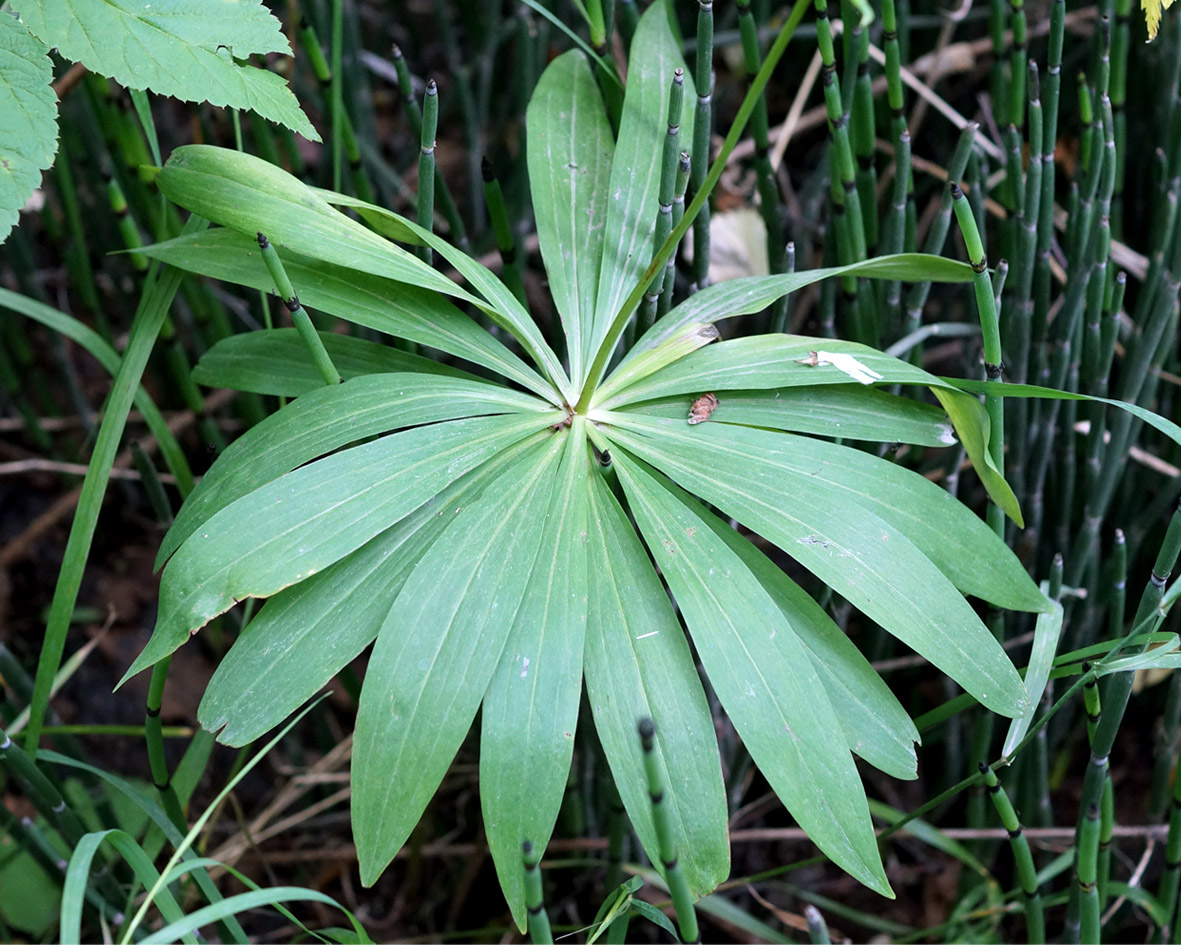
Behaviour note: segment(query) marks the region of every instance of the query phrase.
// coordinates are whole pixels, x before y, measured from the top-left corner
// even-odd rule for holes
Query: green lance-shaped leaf
[[[265,604],[219,664],[197,710],[202,727],[218,733],[218,739],[227,745],[242,746],[260,737],[301,705],[374,640],[397,595],[419,559],[461,509],[477,499],[534,438],[493,458],[356,551],[305,581],[279,592]],[[543,430],[535,438],[548,436]]]
[[[313,361],[306,345],[295,328],[278,328],[232,335],[219,341],[202,356],[190,375],[195,382],[207,386],[295,398],[324,386],[324,377]],[[476,378],[466,372],[423,356],[410,354],[396,348],[347,335],[321,331],[316,334],[341,377],[346,380],[378,374],[399,373],[442,376],[478,382]]]
[[[763,389],[856,382],[866,385],[881,383],[921,384],[930,387],[942,403],[991,498],[1020,525],[1022,520],[1016,498],[989,456],[989,423],[986,411],[974,398],[965,396],[949,380],[937,378],[908,363],[859,343],[786,335],[763,335],[735,339],[698,349],[678,361],[618,391],[609,382],[597,393],[592,406],[605,409],[677,393],[696,393],[713,389]]]
[[[581,417],[576,417],[566,444],[541,538],[544,550],[532,572],[515,623],[485,695],[481,713],[480,794],[486,833],[502,888],[519,929],[524,930],[526,917],[525,893],[520,866],[520,844],[528,838],[540,849],[546,848],[558,815],[569,775],[580,698],[588,590],[587,555],[589,454]]]
[[[755,762],[798,823],[832,860],[864,884],[884,895],[892,895],[880,861],[864,791],[825,690],[789,621],[744,564],[691,508],[676,498],[657,478],[622,453],[612,453],[633,514],[680,607],[709,679]]]
[[[396,854],[423,812],[465,736],[502,653],[531,574],[547,517],[538,510],[548,506],[564,436],[555,436],[515,464],[474,503],[461,511],[421,560],[397,597],[375,643],[359,705],[352,775],[354,832],[363,883],[371,885]]]
[[[781,297],[826,278],[846,275],[907,281],[926,280],[955,283],[972,281],[974,274],[970,266],[965,263],[936,256],[912,253],[880,257],[849,265],[769,276],[755,276],[729,280],[707,287],[676,306],[641,337],[612,373],[617,373],[642,353],[661,344],[668,338],[678,334],[687,325],[695,323],[713,323],[727,318],[760,312]],[[610,383],[609,377],[602,387],[607,388]]]
[[[501,343],[437,292],[281,251],[288,274],[300,284],[303,299],[310,307],[366,327],[430,347],[483,366],[559,403],[553,388]],[[265,291],[269,290],[270,278],[256,266],[254,239],[227,227],[148,246],[142,252],[178,268]]]
[[[651,262],[651,254],[660,200],[662,146],[668,132],[669,89],[676,69],[684,67],[680,44],[671,31],[668,4],[663,0],[652,5],[641,18],[631,47],[636,53],[630,58],[624,104],[607,191],[608,207],[593,324],[592,352],[602,340],[624,300]],[[683,109],[680,132],[681,141],[693,140],[693,108]],[[686,101],[692,102],[696,95],[694,83],[685,70],[683,94]]]
[[[1024,680],[1029,706],[1034,707],[1039,706],[1049,679],[1063,624],[1063,609],[1061,604],[1047,596],[1053,608],[1038,615],[1035,625],[1034,640]],[[1006,736],[1002,752],[1002,758],[1010,758],[1032,725],[1033,715],[1032,711],[1013,721]]]
[[[750,426],[847,439],[937,447],[952,445],[957,442],[954,430],[943,411],[931,405],[857,384],[763,390],[727,391],[710,416],[710,422]],[[647,401],[624,408],[625,413],[649,417],[685,420],[689,416],[690,398],[683,395]]]
[[[648,461],[681,485],[776,544],[879,624],[935,664],[994,712],[1014,718],[1026,710],[1024,689],[1012,663],[945,574],[900,529],[857,499],[847,486],[817,477],[815,466],[807,467],[775,448],[777,434],[732,428],[719,435],[706,433],[708,425],[687,429],[704,434],[692,447],[666,430],[648,437],[623,430],[623,421],[608,432],[611,440]],[[639,429],[639,420],[628,418],[627,426]]]
[[[548,418],[510,416],[471,418],[404,431],[338,453],[282,476],[222,509],[190,535],[166,569],[161,584],[159,614],[153,636],[122,681],[168,655],[208,621],[246,597],[268,597],[315,574],[390,527],[464,473],[549,423]]]
[[[591,477],[589,568],[591,580],[585,655],[585,686],[596,729],[624,805],[651,862],[659,864],[660,854],[648,796],[644,762],[632,728],[640,717],[652,718],[661,732],[654,748],[668,786],[665,801],[674,838],[691,892],[700,899],[730,875],[726,804],[713,722],[692,654],[658,575],[625,513],[600,474]]]
[[[910,780],[917,776],[917,758],[914,745],[919,741],[919,734],[909,716],[885,683],[849,638],[811,597],[750,542],[717,518],[704,514],[698,506],[697,511],[714,532],[744,563],[781,610],[810,656],[844,732],[847,745],[852,752],[893,777]],[[682,495],[681,500],[696,505]]]
[[[356,378],[345,384],[331,387],[321,386],[294,401],[250,430],[224,450],[183,505],[157,554],[156,567],[160,567],[203,523],[228,505],[314,459],[355,441],[404,427],[487,414],[528,412],[544,405],[535,399],[487,383],[412,374],[383,374]],[[557,414],[546,412],[550,423]]]
[[[4,172],[0,177],[0,243],[4,240],[19,218],[19,211],[40,184],[42,172],[52,166],[57,147],[57,99],[52,88],[53,66],[47,54],[47,47],[32,36],[24,24],[8,15],[0,18],[0,126],[6,130],[0,146],[0,165]]]
[[[31,32],[49,47],[57,47],[62,57],[83,63],[90,71],[113,78],[129,89],[147,89],[187,101],[207,101],[215,105],[251,110],[314,141],[321,140],[281,77],[266,70],[237,64],[234,60],[273,52],[291,55],[279,22],[261,2],[144,4],[136,0],[21,0],[13,5]]]
[[[614,144],[598,88],[584,56],[574,49],[556,58],[543,72],[526,110],[528,166],[540,248],[550,283],[550,290],[564,329],[571,375],[577,382],[589,356],[609,197],[609,180]]]

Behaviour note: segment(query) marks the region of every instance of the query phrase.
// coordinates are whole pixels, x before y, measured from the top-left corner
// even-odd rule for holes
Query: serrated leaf
[[[0,125],[5,131],[0,147],[0,243],[4,240],[19,217],[19,212],[41,182],[42,172],[52,166],[57,148],[57,97],[52,89],[53,69],[45,46],[31,35],[26,27],[10,15],[0,16]]]
[[[363,884],[372,885],[403,844],[434,793],[467,732],[504,647],[535,562],[554,479],[564,437],[554,436],[509,468],[479,500],[459,512],[437,542],[424,555],[402,589],[382,627],[369,662],[358,711],[352,772],[353,828]]]
[[[680,863],[693,895],[704,897],[730,874],[726,805],[713,722],[690,649],[661,582],[623,509],[599,475],[591,477],[590,556],[591,585],[584,669],[588,698],[599,738],[626,810],[652,864],[660,864],[660,850],[653,820],[643,757],[635,728],[640,718],[650,717],[657,727],[654,748],[666,788],[665,800]]]
[[[494,413],[528,412],[546,406],[533,398],[486,383],[426,375],[401,374],[360,377],[340,385],[322,386],[304,395],[261,422],[225,449],[185,502],[164,539],[156,560],[157,568],[205,521],[228,505],[307,462],[355,441],[403,427]]]
[[[1026,710],[1024,689],[1019,676],[1001,647],[949,580],[902,532],[850,498],[846,490],[784,463],[767,460],[749,450],[727,445],[715,437],[695,450],[686,450],[663,438],[640,436],[616,427],[605,430],[611,441],[644,459],[682,486],[773,542],[889,632],[934,663],[992,711],[1014,718]]]
[[[513,628],[489,683],[482,707],[479,770],[481,803],[486,834],[502,889],[518,927],[524,932],[527,916],[521,858],[522,841],[527,840],[542,851],[547,846],[560,809],[569,776],[581,690],[588,601],[587,544],[589,455],[581,416],[575,420],[567,440],[541,538],[543,552],[532,571]]]
[[[544,71],[530,99],[526,114],[528,166],[540,248],[549,279],[550,289],[566,338],[571,377],[580,380],[589,352],[607,216],[608,186],[614,143],[597,86],[582,52],[571,50],[554,59]]]
[[[131,89],[147,89],[186,101],[207,101],[215,105],[251,110],[316,142],[321,140],[281,77],[266,70],[236,64],[233,59],[274,52],[291,54],[278,22],[260,2],[245,1],[196,3],[191,0],[158,0],[146,4],[136,0],[19,0],[13,5],[34,35],[72,60]]]
[[[277,328],[232,335],[219,341],[203,355],[192,371],[192,380],[203,385],[293,398],[325,386],[324,378],[318,369],[307,346],[294,328]],[[337,371],[344,380],[380,373],[411,373],[475,379],[465,372],[434,360],[360,338],[320,330],[319,336]]]
[[[201,726],[218,734],[218,741],[238,747],[262,736],[309,698],[375,638],[396,597],[416,563],[462,507],[475,500],[520,452],[508,449],[452,485],[443,495],[431,500],[396,525],[320,573],[270,598],[219,664],[197,710]]]
[[[651,262],[655,250],[653,239],[658,212],[662,157],[668,125],[667,117],[669,92],[675,68],[685,68],[680,43],[672,34],[667,2],[653,3],[639,20],[632,41],[623,108],[607,189],[608,207],[590,350],[596,351],[624,300]],[[691,75],[685,69],[680,138],[686,151],[692,141],[696,91]]]
[[[305,306],[387,334],[433,348],[483,366],[558,403],[553,387],[496,339],[436,292],[317,260],[281,249],[284,266]],[[189,237],[181,237],[143,248],[140,252],[188,271],[266,291],[273,291],[273,280],[260,261],[256,239],[228,228],[219,228]]]
[[[724,392],[710,417],[710,422],[750,426],[845,439],[910,444],[932,447],[948,446],[957,442],[954,429],[941,409],[914,400],[860,385],[833,385],[763,390],[740,390]],[[692,397],[678,396],[643,402],[624,408],[624,412],[647,417],[685,420],[689,415]]]
[[[880,859],[861,781],[824,688],[788,619],[742,562],[695,512],[675,497],[638,463],[623,454],[613,454],[632,512],[679,605],[708,677],[756,764],[802,828],[827,856],[865,885],[886,896],[892,896]]]
[[[165,570],[160,589],[160,609],[151,640],[124,676],[123,681],[171,653],[208,621],[246,597],[268,597],[319,572],[391,526],[470,469],[549,424],[545,418],[510,416],[467,418],[404,431],[335,454],[282,476],[223,508],[189,536]]]

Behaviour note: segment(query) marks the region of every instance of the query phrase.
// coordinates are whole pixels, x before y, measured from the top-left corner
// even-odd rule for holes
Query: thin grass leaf
[[[417,822],[464,739],[506,643],[535,563],[546,516],[539,509],[547,508],[564,437],[554,436],[512,465],[480,499],[460,511],[421,560],[396,599],[374,646],[359,704],[352,769],[353,827],[363,884],[371,885],[397,853]]]
[[[661,862],[641,750],[633,731],[638,718],[652,717],[657,731],[654,748],[668,788],[665,799],[682,867],[694,896],[705,896],[730,874],[726,805],[713,722],[689,647],[664,589],[632,525],[600,474],[591,477],[589,565],[591,578],[584,672],[588,697],[597,732],[624,805],[651,862]]]
[[[131,867],[143,889],[151,889],[160,875],[145,852],[132,836],[118,828],[88,834],[82,838],[71,855],[62,890],[60,925],[60,935],[63,942],[82,942],[81,920],[92,861],[104,842],[109,843]],[[162,887],[154,903],[167,921],[174,922],[183,919],[183,912],[168,888]],[[183,939],[192,942],[197,941],[190,933]],[[190,868],[202,868],[201,863],[189,863]]]
[[[858,880],[883,895],[893,897],[878,854],[863,788],[825,690],[789,621],[743,563],[694,512],[635,461],[613,453],[632,512],[679,605],[709,679],[755,762],[799,824],[829,857]]]
[[[1051,601],[1053,608],[1047,612],[1039,614],[1035,624],[1033,645],[1024,678],[1029,705],[1035,709],[1040,704],[1049,679],[1063,625],[1063,607],[1056,601]],[[1033,721],[1033,708],[1028,713],[1012,722],[1004,742],[1002,757],[1009,758],[1028,731]]]
[[[247,597],[267,597],[322,570],[397,522],[462,475],[497,453],[548,425],[548,418],[507,416],[467,418],[396,433],[338,453],[294,471],[227,505],[189,536],[165,570],[161,583],[159,616],[152,637],[121,682],[173,652],[208,621]]]

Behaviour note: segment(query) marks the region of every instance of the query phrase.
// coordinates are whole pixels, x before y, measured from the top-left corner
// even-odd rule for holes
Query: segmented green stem
[[[685,197],[690,177],[691,160],[688,151],[682,151],[678,159],[671,215],[671,223],[674,231],[679,227],[683,218],[685,209]],[[667,256],[663,278],[663,286],[658,305],[657,317],[662,317],[671,309],[675,282],[675,274],[676,252],[674,251]]]
[[[1034,943],[1045,943],[1044,912],[1036,870],[1028,840],[1010,800],[992,769],[986,762],[979,762],[979,768],[995,808],[1008,834],[1016,865],[1019,883],[1024,897],[1027,927],[1027,942]]]
[[[697,92],[691,166],[691,186],[695,196],[703,190],[710,158],[709,149],[712,126],[712,99],[713,77],[712,69],[714,20],[712,0],[698,0],[695,83]],[[709,284],[710,235],[709,231],[710,213],[708,198],[703,203],[693,223],[693,281],[696,289],[700,290]],[[755,100],[762,94],[760,89]]]
[[[434,215],[435,167],[435,153],[438,113],[438,95],[436,82],[432,78],[427,84],[424,97],[420,152],[418,162],[417,221],[420,226],[429,231],[433,231]],[[429,246],[424,245],[417,247],[417,254],[428,264],[432,263],[433,251]]]
[[[484,185],[484,194],[502,263],[501,278],[522,305],[527,303],[515,236],[509,218],[502,190],[492,163],[485,157],[482,161],[481,168]]]
[[[540,868],[541,853],[535,850],[530,840],[524,840],[522,846],[523,865],[528,928],[531,939],[534,943],[552,945],[553,937],[548,915],[545,909]]]
[[[296,329],[326,384],[337,384],[343,381],[306,311],[301,305],[278,254],[265,235],[259,232],[257,238],[262,256],[280,297],[290,313]]]
[[[1099,804],[1089,804],[1077,833],[1077,856],[1076,871],[1079,894],[1080,922],[1080,943],[1100,943],[1100,913],[1097,883],[1098,851],[1100,828],[1100,811]]]
[[[665,785],[659,761],[654,750],[655,726],[650,718],[643,718],[638,726],[647,777],[654,824],[656,830],[663,872],[671,894],[682,942],[699,942],[700,934],[692,898],[684,871],[680,866],[671,827],[669,810],[665,798]]]

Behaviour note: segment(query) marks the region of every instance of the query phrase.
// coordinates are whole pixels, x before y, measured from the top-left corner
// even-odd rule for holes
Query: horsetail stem
[[[697,95],[692,146],[691,185],[695,196],[703,188],[710,163],[710,139],[712,128],[712,101],[713,73],[712,69],[714,20],[712,0],[698,0],[695,80]],[[710,215],[708,198],[703,203],[693,223],[693,280],[696,291],[709,285],[710,235],[709,231]]]
[[[540,870],[541,853],[536,851],[531,841],[525,840],[522,845],[522,857],[524,876],[528,929],[531,939],[534,943],[552,945],[553,937],[547,912],[545,908]]]
[[[995,808],[1008,834],[1017,869],[1018,879],[1024,897],[1027,929],[1027,941],[1032,944],[1045,942],[1044,914],[1037,874],[1029,843],[1010,800],[992,769],[986,762],[980,762],[978,766]]]
[[[342,380],[308,315],[301,305],[278,254],[265,235],[259,232],[257,238],[262,256],[280,297],[289,311],[296,329],[326,384],[339,384]]]
[[[527,305],[516,240],[509,218],[501,187],[492,164],[485,156],[481,166],[485,199],[494,230],[497,246],[502,262],[501,278],[522,305]]]
[[[682,942],[700,942],[700,933],[687,878],[678,861],[678,855],[673,838],[669,812],[665,799],[665,785],[659,762],[654,749],[655,727],[650,718],[642,718],[638,724],[638,728],[644,760],[653,819],[658,841],[662,869],[671,895]]]
[[[435,152],[438,114],[438,95],[436,82],[432,79],[427,82],[423,105],[421,140],[418,164],[417,221],[419,226],[429,231],[434,231]],[[433,258],[433,251],[429,246],[423,245],[416,248],[420,258],[429,265]]]

